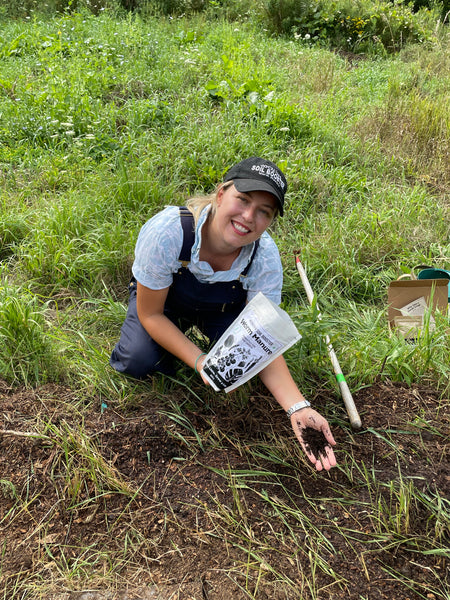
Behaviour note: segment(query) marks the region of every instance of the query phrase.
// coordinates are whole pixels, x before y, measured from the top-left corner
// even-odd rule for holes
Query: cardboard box
[[[396,325],[395,321],[401,321],[397,318],[402,317],[402,332],[406,338],[413,338],[417,332],[417,318],[413,316],[407,318],[402,314],[400,309],[404,307],[410,303],[423,297],[428,307],[430,306],[431,296],[433,297],[431,315],[433,315],[437,309],[443,313],[446,313],[448,309],[448,296],[449,282],[445,279],[424,279],[422,280],[397,280],[390,283],[388,291],[388,319],[390,328],[394,329]],[[405,328],[405,323],[409,318],[411,321],[411,328],[409,332]]]

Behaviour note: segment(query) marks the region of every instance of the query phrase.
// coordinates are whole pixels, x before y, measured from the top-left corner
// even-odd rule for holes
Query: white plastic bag
[[[260,292],[249,302],[237,318],[228,328],[209,352],[203,364],[202,372],[215,391],[224,390],[228,392],[243,384],[256,374],[300,339],[300,335],[288,314]]]

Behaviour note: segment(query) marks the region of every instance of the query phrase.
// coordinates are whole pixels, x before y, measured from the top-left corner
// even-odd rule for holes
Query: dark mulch
[[[102,412],[95,402],[81,410],[70,390],[52,385],[34,390],[10,390],[6,384],[0,385],[1,429],[18,432],[44,431],[50,440],[7,434],[0,436],[0,543],[0,588],[4,598],[36,598],[82,600],[142,598],[216,600],[247,597],[246,588],[258,599],[312,598],[307,584],[313,582],[320,600],[445,598],[449,577],[447,557],[431,553],[424,554],[388,533],[382,542],[369,543],[382,526],[370,515],[371,491],[363,484],[365,476],[385,486],[380,499],[386,503],[387,516],[396,511],[388,483],[399,485],[399,467],[404,484],[412,485],[435,502],[450,497],[449,453],[450,443],[449,403],[440,400],[436,391],[427,387],[398,385],[386,381],[359,391],[354,397],[363,421],[363,430],[352,432],[338,398],[317,397],[316,404],[329,418],[337,442],[336,455],[343,468],[317,474],[298,451],[289,458],[268,456],[267,449],[274,433],[285,438],[286,447],[297,444],[282,411],[266,398],[254,395],[242,409],[231,414],[226,398],[213,409],[193,400],[184,413],[189,419],[189,428],[169,417],[153,395],[143,395],[139,406],[127,409],[109,406]],[[430,547],[430,515],[422,504],[409,511],[410,522],[397,525],[406,540],[408,530]],[[315,549],[325,565],[312,573],[308,557],[309,532],[316,529],[324,536],[322,546]],[[116,484],[106,481],[85,457],[84,438],[109,467]],[[69,450],[65,454],[55,442],[55,431],[63,432]],[[277,582],[277,572],[298,584],[297,592]],[[301,523],[294,517],[297,507],[304,516]],[[240,530],[249,532],[245,543],[239,536]],[[299,456],[295,470],[287,461]],[[259,564],[257,557],[263,555],[268,564]],[[65,565],[72,578],[64,577]],[[244,475],[257,469],[260,475]]]

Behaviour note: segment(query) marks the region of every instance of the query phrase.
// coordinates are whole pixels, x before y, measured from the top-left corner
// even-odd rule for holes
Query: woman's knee
[[[119,372],[129,375],[138,379],[142,379],[151,374],[157,369],[155,363],[159,362],[157,357],[156,360],[143,349],[135,346],[131,349],[122,347],[119,340],[111,354],[110,361],[110,365]]]
[[[113,350],[109,361],[111,366],[118,371],[129,375],[138,379],[142,379],[155,372],[161,372],[167,374],[174,374],[175,371],[172,358],[165,350],[154,341],[139,321],[136,308],[136,291],[131,292],[126,318],[121,329],[120,339]]]

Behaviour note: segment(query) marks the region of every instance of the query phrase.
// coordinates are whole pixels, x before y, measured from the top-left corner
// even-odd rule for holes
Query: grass
[[[241,587],[243,597],[254,598],[269,580],[311,598],[323,598],[323,573],[332,589],[345,590],[349,581],[325,558],[333,552],[322,529],[336,528],[332,516],[340,510],[348,514],[349,526],[339,532],[354,548],[354,558],[370,580],[366,554],[387,546],[395,550],[448,559],[449,500],[424,489],[405,474],[407,461],[396,434],[372,428],[369,432],[399,467],[391,482],[378,481],[376,464],[361,463],[348,441],[329,497],[309,504],[300,473],[307,463],[297,447],[268,425],[265,439],[247,442],[214,420],[214,397],[182,368],[174,379],[160,377],[146,384],[129,381],[108,369],[108,358],[126,311],[126,291],[136,238],[141,225],[165,204],[181,204],[191,194],[211,191],[230,163],[252,154],[264,155],[283,166],[290,184],[287,215],[272,228],[280,249],[285,273],[283,303],[302,332],[303,340],[286,354],[293,373],[305,396],[317,398],[326,390],[335,392],[335,383],[322,338],[329,333],[350,387],[354,392],[381,380],[429,385],[443,393],[439,413],[445,415],[450,359],[447,316],[437,315],[435,333],[427,332],[412,346],[388,331],[386,319],[387,286],[392,279],[422,263],[449,268],[449,108],[450,52],[447,31],[430,44],[409,46],[391,57],[367,57],[353,66],[346,57],[300,41],[271,37],[249,21],[208,21],[202,16],[163,18],[118,17],[105,10],[98,17],[84,12],[2,22],[0,61],[0,251],[2,286],[0,292],[0,375],[10,386],[31,388],[50,383],[66,384],[81,401],[79,424],[35,422],[34,431],[51,446],[54,489],[66,512],[102,510],[102,498],[109,494],[123,495],[127,501],[122,514],[130,518],[139,489],[130,486],[101,455],[101,449],[83,428],[83,406],[127,407],[131,411],[147,397],[162,399],[169,438],[193,452],[200,464],[203,449],[233,448],[248,461],[248,468],[225,467],[214,471],[230,494],[228,503],[214,496],[195,507],[210,523],[210,535],[226,538],[248,558],[227,575]],[[157,548],[158,537],[147,539],[136,526],[128,531],[124,547],[110,554],[100,546],[63,548],[53,556],[47,516],[37,526],[42,528],[42,552],[53,565],[48,581],[75,587],[103,570],[100,581],[107,582]],[[12,504],[3,521],[24,516],[34,502],[31,476],[23,490],[7,479],[0,480],[0,494]],[[320,305],[323,321],[307,304],[294,264],[294,252],[299,252]],[[387,565],[386,571],[423,595],[449,598],[437,582],[434,590]],[[245,410],[254,391],[251,384],[226,398],[231,413]],[[37,581],[10,579],[4,597],[21,598]],[[264,510],[265,526],[249,521],[248,492],[254,493]],[[335,424],[345,426],[345,416],[333,407],[323,407]],[[201,407],[209,416],[207,426],[200,427],[191,412]],[[182,526],[174,512],[165,511],[163,527]],[[277,570],[281,560],[290,564],[290,576]],[[307,473],[312,485],[318,475]],[[43,566],[41,586],[48,575]]]

